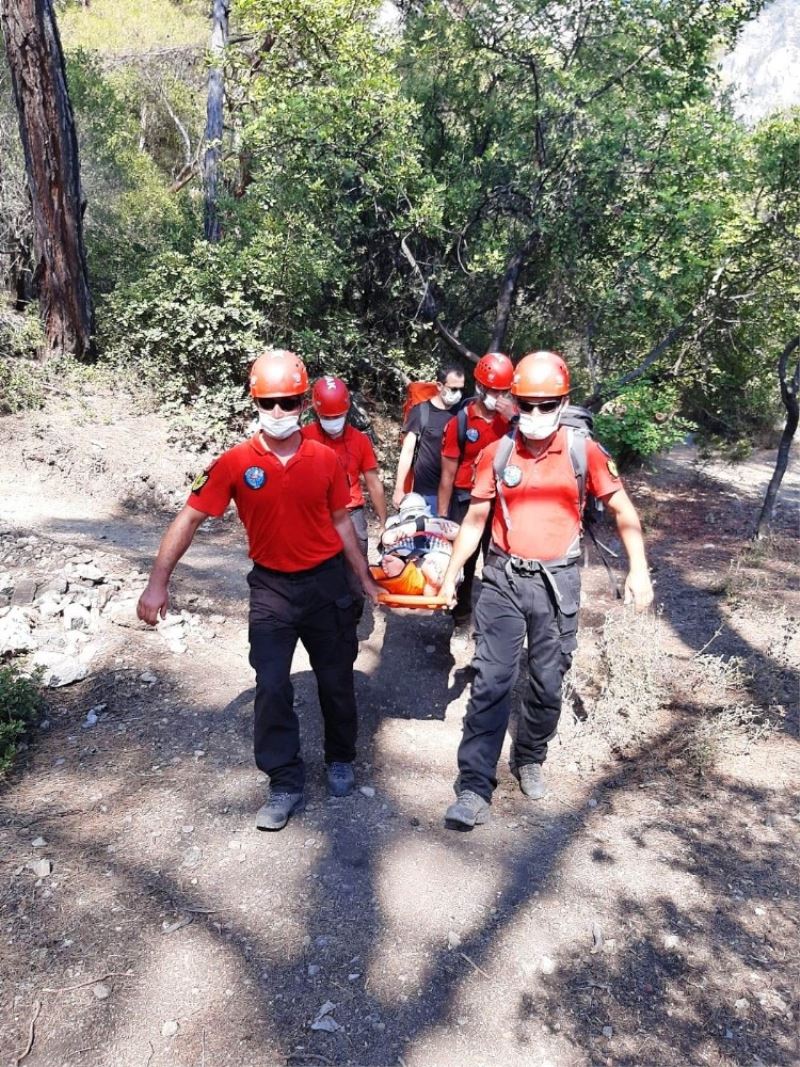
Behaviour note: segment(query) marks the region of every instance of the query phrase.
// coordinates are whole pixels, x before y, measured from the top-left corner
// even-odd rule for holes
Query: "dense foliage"
[[[0,664],[0,776],[8,768],[19,740],[30,727],[42,706],[42,698],[35,680],[23,675],[17,667],[7,664]]]
[[[245,365],[265,342],[294,345],[314,370],[338,372],[377,395],[397,394],[405,375],[427,375],[437,359],[502,347],[517,356],[532,347],[554,346],[566,352],[576,383],[576,398],[605,402],[606,433],[621,455],[649,452],[678,438],[689,421],[722,438],[756,438],[773,424],[778,405],[774,363],[796,320],[800,185],[800,115],[777,114],[752,131],[736,121],[716,78],[716,58],[760,7],[760,0],[588,0],[480,0],[465,4],[434,0],[399,5],[396,20],[378,0],[234,0],[226,58],[220,242],[203,242],[201,177],[209,26],[203,4],[144,0],[130,10],[118,0],[93,0],[91,7],[66,3],[61,16],[87,196],[87,233],[103,359],[123,361],[154,382],[172,404],[194,398],[236,409]],[[0,79],[0,198],[6,208],[0,226],[5,282],[17,300],[30,297],[19,151],[14,144],[7,84]]]

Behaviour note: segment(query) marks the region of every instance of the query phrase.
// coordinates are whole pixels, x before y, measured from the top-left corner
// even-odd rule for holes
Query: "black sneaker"
[[[463,831],[471,830],[475,826],[488,822],[490,805],[484,798],[469,790],[462,790],[458,795],[456,801],[449,806],[445,814],[445,824],[447,828]]]
[[[353,792],[355,785],[354,767],[352,763],[338,762],[332,762],[326,765],[326,774],[329,793],[334,797],[346,797]]]
[[[292,793],[276,791],[271,791],[266,802],[259,810],[256,816],[256,829],[263,831],[277,831],[282,829],[287,823],[292,814],[303,812],[305,805],[303,792]]]
[[[542,764],[534,763],[518,767],[516,772],[520,785],[521,790],[529,799],[536,800],[543,799],[547,792],[543,774]]]

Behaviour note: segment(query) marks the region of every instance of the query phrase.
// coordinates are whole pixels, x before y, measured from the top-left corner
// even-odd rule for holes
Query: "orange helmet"
[[[513,396],[532,397],[554,397],[567,395],[570,390],[570,378],[569,371],[564,361],[557,353],[549,351],[537,351],[525,355],[515,369],[511,389]]]
[[[318,416],[325,418],[333,418],[346,414],[350,405],[350,393],[344,381],[338,377],[326,376],[315,382],[312,391],[312,404]]]
[[[281,349],[269,349],[256,359],[251,368],[249,380],[251,396],[255,398],[266,398],[301,395],[307,391],[309,386],[308,376],[304,364],[294,352]]]
[[[514,369],[510,359],[504,354],[500,352],[489,352],[484,355],[477,364],[474,374],[476,382],[490,389],[506,391],[511,387],[514,373]]]

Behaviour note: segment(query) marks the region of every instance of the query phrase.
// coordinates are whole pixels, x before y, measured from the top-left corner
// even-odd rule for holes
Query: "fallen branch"
[[[461,951],[460,956],[467,962],[479,973],[491,981],[491,976],[484,970],[479,966],[465,953]]]
[[[29,1031],[28,1040],[25,1050],[15,1056],[15,1067],[17,1067],[30,1053],[33,1047],[35,1036],[35,1025],[42,1007],[41,1001],[37,1000],[34,1003],[34,1011],[29,1023]]]
[[[43,988],[42,993],[60,993],[67,992],[93,985],[110,977],[133,977],[133,972],[108,972],[102,975],[87,980],[72,986],[51,988]]]

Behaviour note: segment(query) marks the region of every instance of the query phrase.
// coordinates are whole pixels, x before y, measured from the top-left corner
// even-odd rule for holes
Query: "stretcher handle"
[[[449,608],[449,602],[440,596],[430,596],[403,594],[396,594],[385,592],[378,595],[378,603],[391,607],[402,607],[432,610]]]

